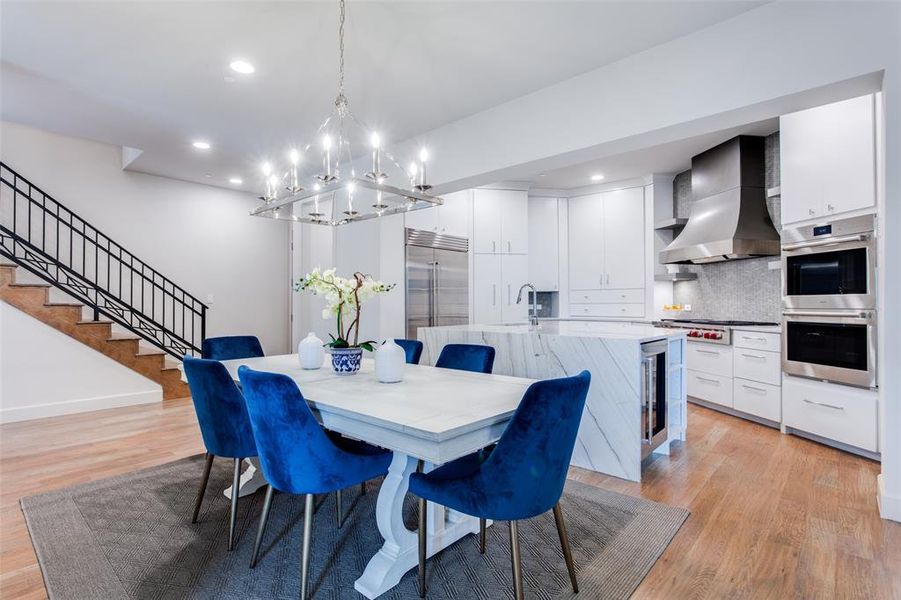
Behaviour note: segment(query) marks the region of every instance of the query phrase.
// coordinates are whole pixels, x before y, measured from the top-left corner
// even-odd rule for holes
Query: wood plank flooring
[[[638,598],[833,598],[901,599],[901,524],[880,520],[876,505],[877,463],[745,421],[692,405],[689,412],[689,440],[673,449],[672,455],[655,457],[646,468],[644,482],[638,484],[573,468],[571,477],[588,484],[689,509],[693,513],[634,595]],[[18,503],[21,497],[152,466],[203,451],[190,399],[0,426],[0,598],[46,598],[46,592]]]

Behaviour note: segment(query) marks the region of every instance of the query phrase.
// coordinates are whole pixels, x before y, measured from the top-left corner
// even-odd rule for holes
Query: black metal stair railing
[[[90,307],[96,321],[102,315],[179,359],[186,354],[199,355],[206,330],[206,305],[131,253],[41,190],[4,163],[0,162],[0,254]]]

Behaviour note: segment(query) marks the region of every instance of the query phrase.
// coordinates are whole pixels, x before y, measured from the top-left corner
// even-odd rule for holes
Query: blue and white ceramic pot
[[[356,373],[360,369],[363,350],[362,348],[332,348],[330,351],[333,369],[337,375],[351,375]]]

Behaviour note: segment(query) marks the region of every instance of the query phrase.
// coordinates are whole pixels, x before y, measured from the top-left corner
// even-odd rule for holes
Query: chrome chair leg
[[[426,593],[425,575],[427,546],[427,501],[421,498],[419,502],[418,550],[419,563],[418,572],[418,578],[420,598],[424,598]]]
[[[510,521],[510,532],[511,554],[513,577],[515,600],[523,600],[524,596],[522,576],[520,548],[518,532],[518,525],[517,521]]]
[[[485,554],[486,548],[486,519],[480,517],[479,521],[479,525],[480,529],[479,534],[479,550],[481,554]]]
[[[301,564],[301,600],[306,600],[308,596],[308,585],[310,554],[313,512],[314,496],[311,494],[306,494],[305,499],[304,522]]]
[[[561,508],[559,502],[553,508],[554,516],[566,565],[569,573],[574,594],[579,592],[572,555],[567,532]]]
[[[258,561],[258,556],[265,528],[268,520],[274,489],[271,485],[267,485],[267,487],[263,505],[261,515],[250,564],[251,569],[255,568]]]
[[[234,546],[234,539],[235,535],[239,489],[242,458],[234,458],[234,467],[232,491],[230,517],[229,533],[228,550],[231,551]]]
[[[205,458],[205,463],[200,485],[197,496],[191,522],[196,523],[198,519],[202,502],[208,482],[214,457],[211,453],[206,453]]]
[[[342,491],[337,489],[336,494],[336,511],[337,527],[340,529],[342,526],[343,519],[342,518]]]

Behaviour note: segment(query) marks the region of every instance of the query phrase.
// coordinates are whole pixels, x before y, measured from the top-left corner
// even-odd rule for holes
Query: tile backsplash
[[[674,297],[675,304],[691,304],[692,311],[680,314],[681,318],[691,318],[779,322],[781,318],[781,269],[769,269],[769,263],[781,260],[777,256],[701,265],[683,265],[684,269],[698,274],[698,280],[674,283]],[[691,196],[691,170],[678,174],[673,181],[675,216],[684,218],[689,216]],[[779,185],[779,132],[767,136],[765,145],[766,181],[767,188]],[[768,209],[776,229],[780,228],[780,211],[779,198],[767,200]]]

